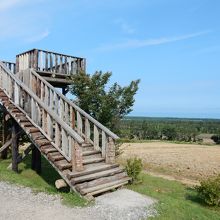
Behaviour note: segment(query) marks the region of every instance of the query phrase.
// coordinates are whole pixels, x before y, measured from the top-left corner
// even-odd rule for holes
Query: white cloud
[[[200,31],[202,32],[198,32],[184,35],[171,37],[164,37],[152,39],[138,40],[128,40],[124,42],[121,43],[111,44],[104,45],[98,48],[97,49],[101,51],[106,51],[120,49],[139,48],[148,46],[152,46],[165,44],[175,42],[189,39],[197,37],[210,33],[210,31]]]
[[[47,37],[49,37],[47,36],[51,33],[47,30],[44,31],[39,33],[40,34],[34,35],[26,39],[27,42],[32,43],[40,41]]]

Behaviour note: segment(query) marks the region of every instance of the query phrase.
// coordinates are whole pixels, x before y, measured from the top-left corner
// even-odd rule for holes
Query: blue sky
[[[214,0],[125,0],[62,0],[0,0],[0,59],[15,61],[15,54],[34,48],[46,49],[87,58],[87,72],[92,73],[96,70],[113,71],[112,82],[116,81],[124,86],[134,79],[141,79],[140,88],[136,97],[136,101],[131,115],[150,116],[193,117],[220,118],[220,93],[219,89],[220,81],[220,0]]]

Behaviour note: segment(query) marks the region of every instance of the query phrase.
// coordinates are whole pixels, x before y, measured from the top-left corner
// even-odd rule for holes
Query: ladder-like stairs
[[[106,163],[105,158],[103,158],[100,150],[95,149],[93,144],[82,143],[83,171],[73,171],[72,165],[54,146],[48,138],[40,129],[28,116],[25,111],[13,102],[4,90],[0,89],[0,101],[6,110],[11,116],[19,125],[28,136],[33,144],[38,148],[41,153],[58,172],[60,175],[73,190],[78,192],[83,196],[93,196],[110,190],[115,189],[128,183],[130,179],[124,169],[115,163]]]

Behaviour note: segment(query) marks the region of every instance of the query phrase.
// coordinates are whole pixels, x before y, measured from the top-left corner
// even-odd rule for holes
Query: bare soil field
[[[163,176],[168,179],[174,177],[174,179],[180,180],[182,182],[188,184],[198,183],[198,180],[220,173],[220,146],[218,145],[212,146],[192,144],[179,144],[166,142],[154,141],[153,142],[139,143],[125,143],[120,147],[123,152],[118,158],[119,162],[124,164],[127,158],[129,158],[137,156],[143,160],[144,166],[145,171],[153,175],[158,176]]]

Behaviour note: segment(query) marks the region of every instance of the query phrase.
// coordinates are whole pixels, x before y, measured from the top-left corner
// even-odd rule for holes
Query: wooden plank
[[[100,149],[99,144],[99,133],[98,129],[96,125],[94,125],[94,148],[95,150],[99,150]]]
[[[40,149],[43,153],[47,155],[48,154],[54,152],[58,152],[56,148],[54,147],[51,146],[53,145],[48,146],[50,145],[46,146],[42,146]]]
[[[56,123],[55,126],[55,145],[59,148],[63,147],[61,145],[61,129],[58,123]]]
[[[75,112],[72,106],[70,106],[70,118],[71,126],[74,130],[75,128]]]
[[[49,137],[53,140],[53,134],[54,136],[53,131],[53,122],[52,118],[48,113],[47,118],[47,133]]]
[[[102,148],[101,149],[102,153],[102,157],[105,158],[106,156],[107,141],[106,134],[103,130],[102,132]]]
[[[56,161],[54,162],[55,166],[57,166],[60,170],[64,170],[65,169],[71,168],[72,165],[65,160],[59,160],[61,161]]]
[[[46,52],[45,55],[45,70],[48,71],[48,52]]]
[[[112,176],[119,173],[124,172],[124,169],[122,168],[116,167],[118,168],[115,168],[107,170],[101,171],[94,173],[78,177],[73,178],[71,181],[71,183],[75,185],[75,184],[87,181],[89,181],[103,177],[107,177]]]
[[[120,166],[117,164],[107,165],[109,164],[102,164],[98,166],[92,166],[91,168],[87,168],[85,171],[77,172],[70,172],[67,177],[68,177],[68,179],[76,178],[77,177],[91,174],[96,173],[107,170],[112,169]]]
[[[100,150],[93,150],[89,151],[85,151],[83,152],[83,156],[87,156],[91,155],[100,154]]]
[[[87,194],[87,195],[92,196],[97,195],[101,193],[109,191],[113,189],[115,189],[127,184],[129,180],[130,179],[125,178],[124,180],[118,181],[119,182],[112,184],[114,183],[110,184],[107,184],[110,186],[102,186],[104,187],[100,189]]]
[[[104,158],[91,158],[83,160],[83,164],[85,165],[88,164],[101,162],[105,160]]]
[[[86,118],[85,121],[85,141],[86,143],[90,143],[90,135],[91,137],[90,124],[88,118]]]
[[[68,138],[67,134],[64,129],[61,130],[62,138],[62,150],[65,154],[66,155],[70,156],[69,155],[69,149],[68,142]]]
[[[77,110],[77,131],[79,135],[82,135],[82,119],[81,115]]]
[[[1,153],[5,150],[11,145],[12,141],[12,139],[8,140],[0,149],[0,153]]]
[[[91,187],[80,190],[81,194],[83,195],[94,192],[100,190],[102,190],[107,189],[112,186],[116,186],[120,184],[127,183],[130,179],[129,177],[125,177],[117,180],[116,178],[116,180],[101,184],[97,184],[96,186]]]

